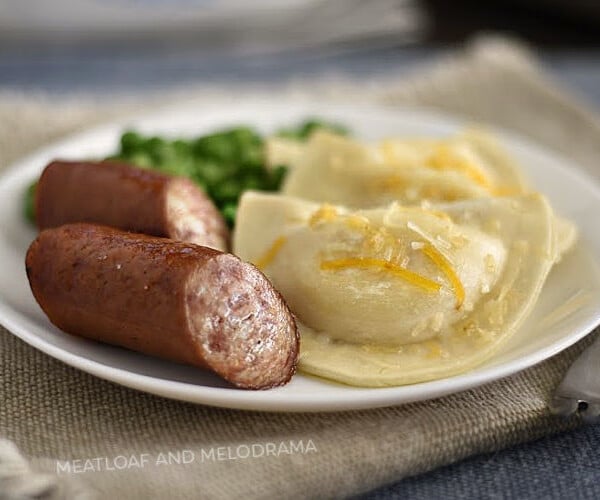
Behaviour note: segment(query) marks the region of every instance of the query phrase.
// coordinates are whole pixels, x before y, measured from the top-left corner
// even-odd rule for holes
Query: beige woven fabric
[[[120,455],[139,462],[146,453],[149,464],[108,472],[104,461],[92,472],[59,475],[53,498],[255,498],[334,498],[354,494],[479,453],[502,448],[576,426],[577,420],[562,421],[549,415],[546,405],[550,394],[576,356],[590,343],[592,335],[567,351],[535,367],[498,382],[442,399],[384,409],[323,414],[280,414],[225,410],[177,402],[133,391],[82,373],[38,352],[0,328],[0,436],[15,441],[35,471],[56,473],[57,461],[100,458],[114,464]],[[487,40],[431,68],[424,68],[407,79],[371,84],[365,94],[364,86],[327,82],[310,86],[314,93],[326,92],[342,100],[359,95],[394,105],[408,103],[433,107],[515,130],[571,156],[592,172],[600,155],[600,123],[547,80],[524,49],[501,40]],[[131,99],[111,104],[82,99],[56,103],[42,97],[4,95],[0,97],[0,161],[3,165],[47,141],[114,116],[143,109],[145,103]],[[244,459],[246,447],[265,450],[266,443],[285,444],[290,452],[290,440],[305,447],[304,451]],[[185,451],[194,454],[194,460],[187,464],[155,465],[160,453]],[[194,94],[199,99],[229,98],[221,92]]]

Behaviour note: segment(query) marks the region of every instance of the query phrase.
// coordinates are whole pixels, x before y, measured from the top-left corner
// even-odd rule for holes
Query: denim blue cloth
[[[361,500],[384,500],[398,498],[415,500],[436,499],[468,499],[491,500],[516,499],[525,500],[553,499],[562,500],[589,499],[600,499],[600,423],[490,454],[482,455],[383,487],[360,497]]]

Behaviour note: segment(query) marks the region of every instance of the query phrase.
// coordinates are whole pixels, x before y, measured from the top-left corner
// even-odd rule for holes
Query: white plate
[[[0,261],[3,265],[0,283],[0,322],[17,336],[38,349],[74,367],[108,380],[154,394],[197,403],[234,408],[276,411],[327,411],[379,407],[432,398],[474,387],[514,373],[541,361],[563,350],[590,332],[600,321],[600,238],[595,217],[600,211],[600,189],[570,161],[508,134],[501,134],[503,143],[522,165],[534,186],[547,195],[557,211],[575,221],[580,228],[581,238],[576,248],[551,272],[536,308],[523,326],[495,357],[468,373],[436,381],[400,387],[373,389],[347,387],[315,378],[298,375],[285,387],[267,391],[253,392],[230,388],[216,377],[199,370],[68,335],[55,328],[46,318],[31,294],[24,270],[24,254],[36,232],[22,218],[22,194],[28,183],[35,179],[49,160],[59,157],[76,159],[104,156],[114,152],[123,128],[132,127],[146,133],[191,136],[229,125],[251,123],[267,133],[276,127],[293,124],[308,116],[318,116],[348,124],[359,137],[370,139],[393,135],[438,135],[450,133],[461,127],[459,122],[433,114],[408,109],[391,111],[375,107],[339,106],[293,102],[275,103],[253,101],[218,109],[208,109],[191,106],[163,112],[152,117],[99,128],[46,148],[12,166],[0,179]]]

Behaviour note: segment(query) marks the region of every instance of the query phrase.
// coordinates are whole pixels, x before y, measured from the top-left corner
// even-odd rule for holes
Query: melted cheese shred
[[[465,291],[463,285],[451,264],[433,245],[428,242],[426,242],[424,247],[421,250],[445,275],[451,284],[456,298],[456,309],[459,309],[462,305],[465,299]]]
[[[439,292],[441,285],[438,283],[393,263],[382,259],[370,258],[342,258],[340,259],[330,260],[321,262],[320,266],[321,270],[329,270],[333,271],[351,268],[382,270],[402,279],[413,285],[418,287],[427,292]]]
[[[449,145],[441,144],[427,160],[426,166],[436,170],[453,170],[461,173],[485,189],[491,192],[493,187],[487,177],[483,174],[475,163],[455,153]]]
[[[314,227],[319,224],[323,222],[329,222],[333,221],[337,218],[338,214],[337,208],[332,205],[328,204],[324,204],[313,213],[309,220],[309,226]]]
[[[254,262],[255,266],[260,270],[263,270],[272,263],[283,246],[287,240],[284,236],[281,236],[274,240],[274,241],[270,247],[265,252],[265,253]]]

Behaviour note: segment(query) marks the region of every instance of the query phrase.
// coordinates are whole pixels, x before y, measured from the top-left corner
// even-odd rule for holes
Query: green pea
[[[312,118],[305,121],[295,127],[280,129],[277,133],[279,136],[291,139],[299,140],[303,141],[307,139],[317,130],[322,129],[331,131],[342,135],[346,135],[349,133],[347,128],[339,124],[324,121]]]
[[[236,200],[240,195],[242,191],[242,187],[239,182],[234,179],[227,179],[215,188],[214,192],[217,197],[221,200],[225,200],[229,201]]]
[[[127,131],[122,135],[120,143],[120,153],[124,155],[129,155],[137,151],[144,142],[144,139],[138,134],[132,131]]]
[[[228,203],[223,206],[222,211],[223,216],[230,227],[233,227],[236,218],[237,208],[237,203]]]
[[[288,167],[283,165],[279,165],[272,169],[270,173],[270,178],[268,184],[268,189],[274,191],[279,190],[288,171]]]
[[[37,181],[30,184],[27,189],[25,193],[24,200],[24,212],[26,220],[35,225],[36,218],[35,203],[36,192],[38,183]]]
[[[143,152],[136,152],[131,155],[126,159],[131,163],[142,168],[150,168],[157,165],[152,158],[147,154]]]

